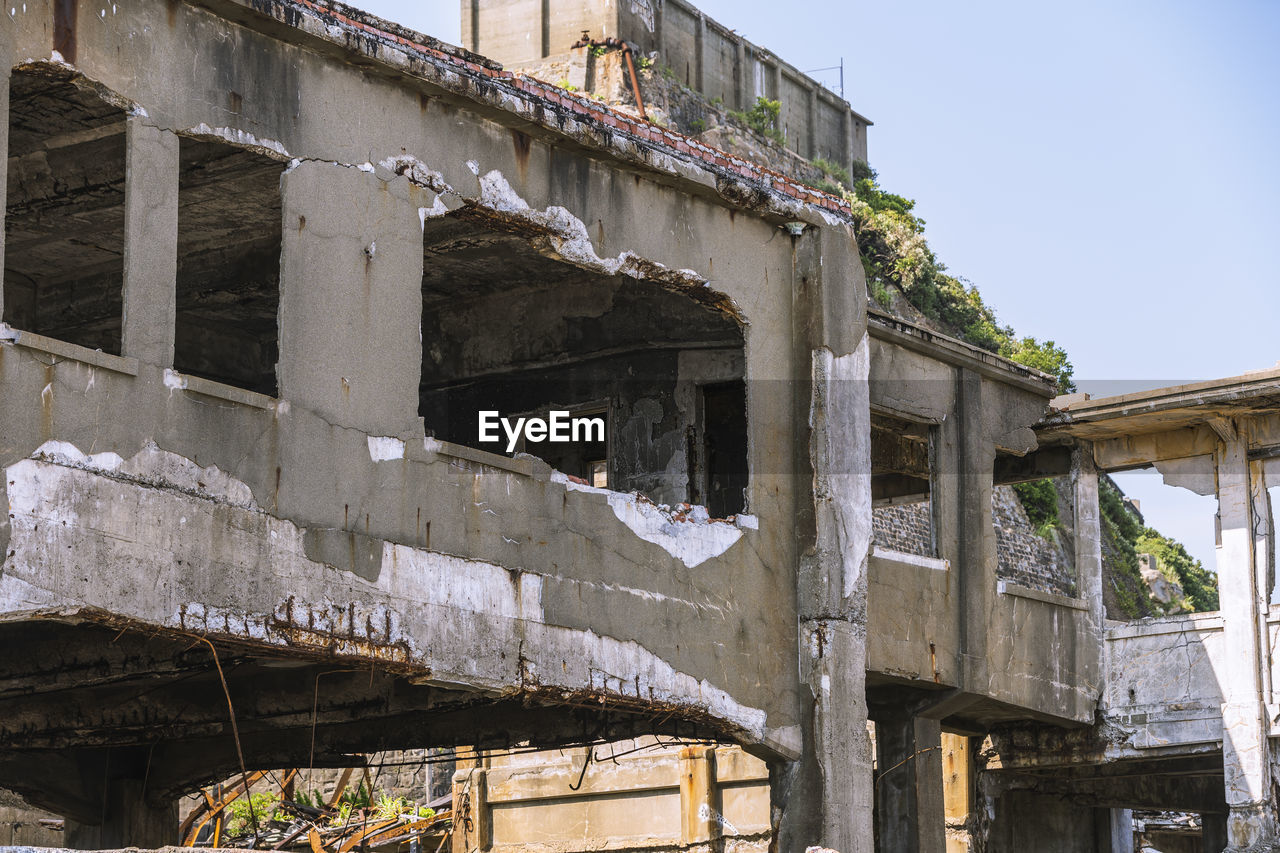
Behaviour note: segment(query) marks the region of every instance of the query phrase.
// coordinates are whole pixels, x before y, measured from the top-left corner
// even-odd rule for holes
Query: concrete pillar
[[[1201,847],[1202,853],[1222,853],[1228,847],[1227,819],[1224,813],[1201,813]]]
[[[1262,606],[1254,553],[1256,517],[1246,443],[1238,438],[1218,444],[1217,459],[1220,541],[1217,552],[1220,610],[1223,619],[1224,645],[1233,653],[1224,657],[1218,680],[1223,692],[1223,749],[1226,801],[1229,808],[1227,823],[1229,850],[1264,849],[1266,844],[1280,845],[1272,787],[1267,715],[1262,692],[1262,636],[1259,629]]]
[[[811,160],[819,157],[818,139],[818,122],[819,100],[817,86],[810,84],[808,91],[808,110],[806,124],[806,130],[808,138],[806,147],[807,157]]]
[[[853,175],[855,155],[854,150],[854,141],[853,118],[851,109],[846,104],[842,106],[841,123],[841,150],[844,167],[850,171],[850,175]]]
[[[1103,595],[1103,571],[1101,547],[1102,538],[1100,517],[1098,476],[1091,445],[1081,442],[1072,450],[1071,477],[1073,494],[1072,515],[1072,531],[1075,560],[1077,595],[1088,603],[1089,623],[1082,654],[1077,656],[1078,675],[1087,683],[1100,683],[1102,676],[1102,654],[1105,643],[1104,633],[1106,617]]]
[[[771,766],[771,790],[780,851],[798,853],[811,846],[824,846],[845,853],[872,853],[873,786],[865,688],[867,565],[871,539],[869,355],[865,316],[865,283],[853,233],[843,227],[809,227],[794,240],[793,299],[797,348],[808,350],[812,383],[811,400],[800,422],[813,425],[799,458],[807,458],[812,469],[813,501],[797,508],[796,525],[801,544],[796,583],[799,635],[802,741],[800,759],[785,767]]]
[[[143,789],[143,781],[136,779],[111,780],[104,796],[103,821],[96,825],[84,824],[69,819],[65,821],[64,842],[68,848],[85,850],[133,847],[142,848],[158,848],[179,843],[178,831],[179,825],[177,800],[158,805],[146,799]]]
[[[693,88],[700,93],[707,95],[707,24],[705,14],[698,12],[695,36],[695,75]]]
[[[938,720],[905,714],[876,720],[877,783],[875,792],[878,836],[877,853],[945,853],[946,845],[941,729]]]
[[[970,829],[970,814],[973,797],[973,774],[970,759],[970,742],[968,737],[944,732],[942,736],[943,794],[948,850],[969,850],[971,846]]]
[[[283,178],[283,239],[279,320],[280,332],[279,394],[282,399],[315,412],[334,425],[354,428],[376,435],[409,437],[421,431],[417,408],[421,363],[422,226],[418,208],[429,207],[426,191],[380,169],[377,174],[327,163],[305,162],[287,171]]]
[[[754,101],[751,97],[752,76],[752,69],[748,63],[748,59],[744,42],[739,38],[736,43],[735,52],[735,80],[737,84],[736,101],[736,109],[748,110]]]
[[[1100,808],[1095,810],[1096,817],[1097,839],[1096,846],[1098,853],[1135,853],[1132,809]]]
[[[937,487],[935,518],[939,528],[940,555],[952,562],[957,578],[957,599],[960,607],[959,632],[961,688],[971,694],[984,695],[989,693],[988,644],[987,627],[991,624],[996,590],[996,546],[991,507],[993,487],[994,444],[984,435],[982,379],[975,371],[959,368],[956,375],[956,416],[941,426],[940,475],[935,477]]]
[[[453,785],[452,810],[454,816],[452,830],[452,850],[456,853],[471,853],[478,850],[487,850],[491,845],[491,815],[487,797],[487,769],[472,766],[459,769],[455,774]]]
[[[721,812],[716,797],[717,789],[715,775],[715,748],[705,746],[683,747],[680,753],[681,840],[686,845],[707,842],[719,837],[720,822],[716,819]]]
[[[9,92],[9,83],[11,74],[7,39],[0,38],[0,162],[8,163]],[[4,297],[3,277],[5,242],[5,229],[4,224],[5,206],[0,206],[0,319],[3,319]],[[7,206],[7,168],[0,171],[0,199],[4,199]]]
[[[173,366],[176,307],[179,171],[179,139],[175,134],[144,123],[141,116],[129,116],[126,127],[126,165],[122,355],[136,358],[141,362],[164,367]]]
[[[539,7],[539,21],[540,55],[543,59],[550,56],[552,51],[551,45],[552,15],[550,7],[550,0],[541,0]],[[594,34],[594,37],[602,39],[608,37],[607,33]]]

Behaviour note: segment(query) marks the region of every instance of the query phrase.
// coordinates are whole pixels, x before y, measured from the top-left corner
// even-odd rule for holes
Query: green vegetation
[[[786,141],[783,133],[780,128],[780,117],[781,103],[777,100],[772,100],[762,97],[758,97],[754,106],[748,111],[729,110],[729,115],[746,124],[751,130],[776,142],[780,145],[785,145]]]
[[[556,86],[570,92],[578,92],[580,88],[570,83],[570,82],[567,78],[562,78],[556,82]]]
[[[824,179],[844,187],[850,186],[852,183],[849,171],[830,161],[823,158],[817,158],[811,161],[811,165],[823,173]]]
[[[230,837],[245,836],[254,830],[254,817],[259,827],[271,819],[281,802],[280,795],[269,791],[251,793],[249,798],[240,797],[227,806],[226,813],[225,834]]]
[[[1217,576],[1203,567],[1199,560],[1192,558],[1182,544],[1163,535],[1152,528],[1145,527],[1135,542],[1137,552],[1150,554],[1155,557],[1161,572],[1175,580],[1181,585],[1186,601],[1194,612],[1217,611],[1219,607]]]
[[[1057,490],[1052,480],[1044,479],[1036,481],[1016,484],[1014,488],[1031,523],[1042,538],[1051,539],[1054,531],[1060,527],[1060,521]]]
[[[1052,340],[1041,342],[1030,336],[1018,337],[1011,327],[999,324],[995,312],[983,300],[976,287],[962,279],[948,274],[924,238],[925,221],[914,213],[915,201],[886,191],[878,184],[876,172],[859,160],[850,171],[820,158],[812,163],[824,174],[816,188],[847,198],[857,223],[862,261],[871,295],[881,306],[891,305],[890,288],[897,288],[914,308],[962,339],[1021,364],[1043,371],[1057,378],[1060,393],[1074,391],[1073,368],[1065,351]]]
[[[1121,492],[1106,478],[1099,478],[1099,501],[1103,540],[1111,545],[1111,570],[1109,579],[1116,597],[1116,602],[1127,618],[1132,619],[1151,614],[1152,610],[1147,594],[1147,588],[1140,572],[1135,544],[1143,529],[1134,515],[1124,504]]]
[[[690,131],[693,133],[700,133],[706,130],[706,123],[704,119],[700,118],[695,118],[689,122]]]

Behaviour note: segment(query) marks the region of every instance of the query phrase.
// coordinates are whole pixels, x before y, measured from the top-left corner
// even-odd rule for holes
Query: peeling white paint
[[[378,462],[404,459],[406,445],[404,441],[395,437],[379,436],[367,436],[367,443],[371,461]]]
[[[41,459],[70,467],[82,468],[107,472],[117,471],[123,463],[123,459],[116,453],[110,452],[88,455],[79,450],[73,443],[56,440],[45,441],[32,455],[32,458]]]
[[[562,472],[552,471],[551,481],[562,484],[570,491],[578,491],[605,496],[615,516],[643,540],[656,544],[691,568],[724,553],[742,536],[742,530],[730,522],[710,519],[705,507],[690,507],[688,516],[681,518],[667,508],[656,505],[634,493],[622,493],[573,482]]]
[[[123,463],[108,455],[87,456],[68,443],[51,443],[42,458],[22,460],[5,469],[11,513],[11,555],[0,573],[0,612],[90,606],[145,623],[237,637],[275,646],[312,642],[335,654],[366,658],[373,654],[430,668],[432,678],[499,694],[524,685],[562,691],[599,691],[703,711],[739,729],[749,741],[773,738],[764,710],[742,704],[711,682],[678,670],[640,643],[600,635],[585,628],[544,624],[543,576],[400,544],[384,543],[381,570],[373,581],[307,558],[301,528],[250,505],[247,485],[151,445]],[[93,553],[96,567],[93,583],[84,582],[83,554]],[[227,508],[228,496],[239,496],[245,505]],[[704,531],[715,524],[684,524]]]
[[[239,128],[225,127],[212,127],[202,122],[202,123],[185,131],[187,134],[198,137],[212,137],[263,153],[267,153],[288,159],[292,157],[280,142],[265,138],[261,139],[250,133]]]
[[[188,386],[186,379],[183,375],[171,368],[165,368],[163,376],[163,383],[165,387],[171,390],[185,390]]]

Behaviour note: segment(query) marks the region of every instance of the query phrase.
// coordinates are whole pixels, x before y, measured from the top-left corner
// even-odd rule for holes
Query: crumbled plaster
[[[722,554],[740,539],[743,533],[740,527],[731,522],[710,519],[704,507],[689,507],[681,512],[674,512],[667,508],[655,505],[637,493],[622,493],[576,483],[560,472],[553,472],[551,481],[563,484],[567,490],[603,495],[616,517],[642,539],[657,545],[690,568]]]
[[[477,161],[467,161],[468,168],[478,177],[478,198],[471,199],[447,183],[440,173],[410,154],[383,159],[378,165],[438,194],[431,207],[419,209],[420,221],[446,215],[464,203],[507,219],[516,218],[541,232],[543,245],[534,244],[539,251],[583,269],[607,276],[625,275],[638,280],[652,280],[666,287],[721,306],[739,323],[746,325],[743,313],[728,295],[713,290],[709,281],[695,270],[685,269],[676,270],[643,258],[630,251],[623,251],[617,257],[601,258],[594,249],[586,224],[564,207],[553,205],[543,210],[534,209],[513,189],[501,171],[492,170],[482,175]]]
[[[280,142],[270,139],[261,139],[246,131],[232,127],[211,127],[204,122],[196,126],[182,131],[183,135],[195,138],[228,142],[242,148],[277,159],[290,160],[291,156],[286,148]],[[373,171],[371,165],[368,171]]]
[[[21,460],[5,469],[12,524],[10,553],[0,570],[0,614],[35,608],[94,608],[137,623],[264,644],[287,656],[336,655],[398,668],[405,673],[497,692],[534,691],[566,698],[608,694],[644,707],[665,706],[693,716],[710,716],[745,739],[774,745],[784,734],[768,729],[765,711],[739,703],[723,689],[679,670],[640,644],[578,628],[545,624],[542,575],[396,543],[381,542],[380,570],[361,576],[309,558],[304,543],[306,530],[257,508],[246,486],[212,466],[206,468],[150,444],[129,460],[113,454],[88,455],[66,442],[49,442],[32,458]],[[684,556],[708,548],[719,553],[742,532],[725,522],[677,522],[653,509],[664,522],[693,533],[669,534]],[[87,577],[78,559],[82,553],[95,553],[95,573]],[[609,495],[622,506],[637,504],[633,496]],[[577,579],[556,577],[556,583],[572,588]],[[274,570],[266,577],[256,569],[267,562]]]
[[[395,437],[379,436],[367,436],[367,443],[371,460],[377,462],[404,459],[406,445],[404,441]]]

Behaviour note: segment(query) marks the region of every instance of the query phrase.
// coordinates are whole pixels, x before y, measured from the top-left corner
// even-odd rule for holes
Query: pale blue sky
[[[1109,0],[1080,0],[1071,4],[937,0],[779,3],[694,0],[706,13],[804,70],[845,62],[845,95],[855,109],[876,122],[869,132],[870,159],[885,188],[917,200],[931,245],[952,272],[975,283],[1001,319],[1022,333],[1055,340],[1069,351],[1082,390],[1099,380],[1122,380],[1146,387],[1230,375],[1274,365],[1280,357],[1280,278],[1274,258],[1280,245],[1280,1]],[[1212,509],[1188,493],[1153,488],[1157,476],[1126,474],[1124,488],[1140,497],[1149,522],[1184,541],[1196,556],[1213,565]],[[460,5],[440,0],[357,0],[365,9],[455,44],[460,40]],[[815,74],[835,88],[835,74]]]

